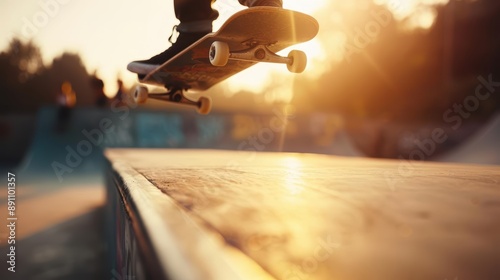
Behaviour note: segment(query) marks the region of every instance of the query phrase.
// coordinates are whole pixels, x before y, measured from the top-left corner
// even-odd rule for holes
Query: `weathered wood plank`
[[[202,270],[192,280],[219,266],[217,277],[202,277],[197,279],[225,279],[219,276],[253,279],[269,276],[251,264],[255,263],[277,279],[500,279],[498,264],[500,257],[500,168],[491,166],[460,165],[343,158],[315,155],[277,154],[261,154],[215,151],[113,150],[106,153],[121,173],[135,174],[134,178],[144,177],[128,189],[141,188],[148,184],[153,193],[145,201],[154,205],[144,205],[145,220],[154,215],[156,222],[150,228],[160,241],[170,231],[172,243],[175,239],[185,254],[185,262]],[[165,262],[173,261],[171,255]]]

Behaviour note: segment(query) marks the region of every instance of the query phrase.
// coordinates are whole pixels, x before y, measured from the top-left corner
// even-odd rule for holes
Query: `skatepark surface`
[[[103,212],[106,162],[103,152],[107,148],[129,148],[182,149],[187,151],[193,149],[208,149],[265,152],[302,152],[364,158],[364,154],[353,139],[353,134],[339,125],[338,116],[319,114],[303,116],[284,116],[275,112],[265,115],[216,113],[206,116],[199,116],[190,111],[133,110],[114,112],[108,109],[78,108],[72,111],[68,120],[58,121],[58,108],[47,107],[40,110],[36,117],[35,131],[24,160],[17,168],[6,167],[2,169],[15,172],[19,178],[18,189],[19,214],[25,222],[19,227],[20,250],[24,263],[19,263],[29,268],[18,274],[20,279],[108,279],[113,273],[104,263],[107,241],[105,235]],[[500,151],[497,147],[500,139],[500,116],[496,116],[460,146],[436,157],[437,161],[500,165]],[[0,207],[6,207],[7,197],[0,194]],[[8,143],[29,143],[23,140],[6,139]],[[396,177],[389,177],[394,184],[405,183]],[[89,270],[92,263],[97,265]]]

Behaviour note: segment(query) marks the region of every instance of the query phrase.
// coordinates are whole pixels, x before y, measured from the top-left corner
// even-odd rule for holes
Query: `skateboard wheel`
[[[208,97],[200,97],[198,101],[198,113],[204,115],[208,114],[211,111],[212,103],[211,99]]]
[[[134,96],[133,96],[135,103],[140,104],[145,103],[148,98],[148,91],[147,87],[143,86],[137,86],[134,92]]]
[[[305,69],[307,65],[307,57],[305,53],[301,51],[296,50],[292,50],[287,57],[291,59],[291,60],[287,65],[288,70],[293,73],[302,73]]]
[[[209,58],[212,65],[217,66],[225,66],[227,63],[229,59],[230,54],[229,45],[224,42],[216,41],[212,43],[209,53]]]

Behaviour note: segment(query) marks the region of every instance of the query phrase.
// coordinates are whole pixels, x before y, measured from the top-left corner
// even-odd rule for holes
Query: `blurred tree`
[[[71,83],[76,94],[77,105],[92,105],[93,99],[89,83],[89,75],[81,59],[78,54],[65,53],[54,59],[51,65],[47,66],[43,64],[41,52],[38,46],[31,42],[24,42],[14,37],[6,51],[0,53],[0,96],[3,100],[0,103],[0,113],[7,113],[36,112],[40,106],[56,103],[56,97],[60,90],[62,84],[66,81]]]
[[[1,55],[6,57],[10,65],[14,68],[12,73],[16,73],[18,78],[13,81],[15,81],[22,83],[26,82],[26,80],[43,69],[43,64],[40,49],[31,41],[24,43],[15,37],[10,43],[8,48],[6,52],[1,54]]]
[[[500,35],[500,2],[493,0],[461,1],[451,0],[447,5],[435,7],[433,11],[437,15],[431,28],[408,28],[409,23],[416,19],[395,20],[387,6],[376,5],[374,1],[358,0],[356,5],[350,5],[355,17],[344,15],[330,16],[340,23],[330,32],[342,32],[346,42],[343,61],[330,61],[330,70],[314,80],[300,77],[292,103],[299,109],[306,108],[323,111],[334,111],[358,117],[375,117],[401,121],[430,120],[440,121],[444,112],[455,103],[462,103],[467,96],[475,94],[475,88],[479,83],[476,77],[492,75],[496,81],[500,80]],[[474,114],[474,118],[485,118],[499,108],[499,94],[481,103],[481,108]],[[329,9],[335,11],[338,5],[349,5],[346,3],[331,2]]]
[[[13,39],[6,50],[0,53],[0,95],[2,99],[0,103],[0,112],[12,111],[11,108],[21,101],[19,97],[18,99],[17,93],[24,91],[25,84],[28,80],[43,69],[43,65],[39,48],[32,43],[33,42],[24,43],[18,39]]]
[[[500,88],[496,87],[500,80],[500,2],[496,0],[472,0],[468,1],[450,0],[445,6],[433,6],[431,10],[413,11],[413,15],[402,19],[384,15],[394,11],[369,0],[357,0],[355,5],[350,6],[353,16],[342,14],[329,16],[338,24],[330,26],[327,36],[337,33],[342,33],[340,37],[345,39],[344,59],[340,61],[330,60],[330,69],[315,79],[299,76],[292,103],[299,110],[309,110],[340,113],[346,116],[345,128],[358,148],[371,157],[407,157],[415,148],[415,139],[430,139],[433,128],[444,128],[449,141],[437,146],[434,155],[453,147],[478,131],[484,123],[500,109]],[[486,80],[490,80],[490,95],[485,101],[475,98],[476,90]],[[328,9],[334,11],[336,5],[349,5],[347,1],[342,4],[332,1]],[[473,109],[462,114],[457,112],[455,106]],[[340,50],[333,49],[329,56],[333,57]],[[483,86],[482,93],[486,93],[487,86]],[[433,15],[431,21],[424,15]],[[409,144],[403,148],[403,140]],[[328,22],[329,18],[324,18],[322,22]],[[445,118],[445,112],[452,112]],[[377,3],[391,2],[381,0]],[[478,77],[484,77],[482,83]],[[409,140],[403,139],[407,134]],[[454,120],[450,122],[450,114]]]

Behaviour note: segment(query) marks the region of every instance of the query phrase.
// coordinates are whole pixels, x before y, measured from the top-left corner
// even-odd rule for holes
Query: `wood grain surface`
[[[148,228],[156,250],[167,266],[176,271],[178,279],[364,279],[500,279],[500,167],[409,162],[397,161],[345,158],[317,155],[184,150],[110,150],[106,153],[118,176],[123,176],[125,186],[138,194],[131,197],[135,201],[142,200],[148,210],[141,217],[157,221]],[[164,234],[170,236],[174,245],[163,245]],[[138,180],[130,184],[130,175]],[[168,263],[177,262],[174,267]]]

